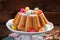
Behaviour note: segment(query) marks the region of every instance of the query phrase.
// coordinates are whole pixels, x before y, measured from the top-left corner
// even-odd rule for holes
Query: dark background
[[[26,8],[24,7],[28,6],[32,9],[35,9],[33,8],[38,7],[42,10],[43,10],[44,13],[47,19],[51,22],[56,26],[60,26],[60,0],[0,0],[0,38],[4,38],[5,37],[10,33],[11,33],[6,27],[5,23],[10,19],[14,18],[15,14],[16,15],[20,8]]]

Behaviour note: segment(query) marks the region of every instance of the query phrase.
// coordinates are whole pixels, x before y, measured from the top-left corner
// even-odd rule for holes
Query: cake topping
[[[35,10],[29,10],[25,12],[27,13],[26,14],[27,16],[36,14]]]
[[[31,29],[30,32],[34,32],[34,29]]]
[[[46,29],[43,28],[39,29],[39,32],[41,32],[45,30]]]
[[[38,8],[37,6],[34,10],[36,11],[40,9]]]
[[[26,11],[24,10],[26,9],[22,8],[21,7],[20,12],[24,13]]]
[[[42,10],[38,10],[37,13],[38,15],[42,14]]]
[[[15,30],[17,30],[16,26],[12,25],[12,29]]]
[[[25,8],[26,12],[27,11],[31,9],[28,7]]]
[[[31,14],[36,14],[35,10],[33,10],[32,9]]]
[[[26,10],[26,15],[29,16],[30,15],[32,10],[28,10],[27,12]]]

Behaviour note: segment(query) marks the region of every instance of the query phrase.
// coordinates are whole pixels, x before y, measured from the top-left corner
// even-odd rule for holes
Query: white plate
[[[9,30],[16,33],[23,34],[31,34],[29,35],[37,34],[35,35],[47,32],[53,29],[54,27],[52,23],[50,22],[45,26],[47,27],[45,31],[41,32],[26,32],[15,30],[11,29],[11,27],[13,23],[13,19],[11,19],[7,21],[6,25]]]

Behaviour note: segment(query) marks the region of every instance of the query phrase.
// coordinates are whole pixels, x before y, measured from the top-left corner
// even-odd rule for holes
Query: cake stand
[[[45,33],[53,29],[54,27],[52,23],[50,21],[47,25],[46,23],[46,30],[41,32],[26,32],[15,30],[11,29],[12,24],[13,26],[13,20],[15,19],[11,19],[7,21],[6,25],[9,30],[15,33],[17,33],[21,35],[22,37],[23,35],[22,39],[19,40],[36,40],[32,38],[34,37],[31,36],[36,35],[40,35]]]

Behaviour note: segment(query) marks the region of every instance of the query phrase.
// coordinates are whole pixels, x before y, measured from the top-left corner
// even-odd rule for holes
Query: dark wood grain
[[[7,37],[11,32],[10,30],[7,30],[9,29],[5,26],[7,25],[0,25],[0,39]]]
[[[56,26],[56,25],[60,25],[60,12],[44,12],[45,15],[47,19],[51,22]]]

